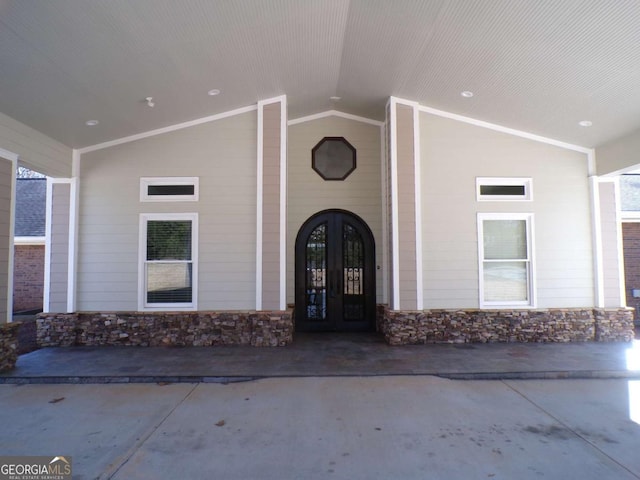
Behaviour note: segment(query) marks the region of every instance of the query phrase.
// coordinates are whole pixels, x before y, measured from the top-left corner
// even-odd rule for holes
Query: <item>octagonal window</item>
[[[312,168],[325,180],[344,180],[356,169],[356,150],[344,137],[324,137],[312,150]]]

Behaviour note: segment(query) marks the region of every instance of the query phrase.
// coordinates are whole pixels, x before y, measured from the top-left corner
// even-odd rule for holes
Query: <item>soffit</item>
[[[384,118],[384,105],[390,95],[413,100],[424,105],[583,146],[595,146],[640,127],[640,3],[633,0],[429,0],[262,0],[215,1],[211,0],[66,0],[0,1],[0,111],[72,147],[79,148],[255,104],[258,100],[287,94],[290,119],[332,109],[379,120]],[[98,119],[101,124],[90,129],[83,124],[88,119]],[[595,124],[590,128],[578,127],[578,121],[588,119]],[[147,107],[143,98],[154,96],[155,108]],[[459,95],[463,89],[476,93],[468,100]],[[212,87],[223,92],[214,98],[206,95]],[[342,96],[340,102],[331,102],[330,96]]]

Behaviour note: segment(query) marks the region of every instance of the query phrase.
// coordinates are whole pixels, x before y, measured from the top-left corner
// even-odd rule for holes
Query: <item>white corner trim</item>
[[[79,179],[75,177],[70,180],[70,195],[69,218],[68,253],[67,303],[67,313],[72,313],[76,310],[77,270],[77,258],[79,207]]]
[[[391,213],[392,237],[392,272],[393,294],[391,310],[400,310],[400,287],[399,250],[399,233],[398,186],[397,131],[397,113],[396,109],[397,103],[392,96],[389,101],[390,104],[389,113],[390,164],[390,173]]]
[[[468,117],[448,112],[425,106],[420,106],[420,111],[430,114],[474,125],[480,127],[543,143],[574,151],[588,155],[592,153],[593,149],[561,141],[519,130]]]
[[[591,208],[592,234],[593,247],[594,281],[594,297],[597,308],[604,308],[604,267],[602,249],[603,242],[602,237],[601,221],[599,179],[596,175],[589,177]]]
[[[287,115],[287,96],[280,97],[281,104],[280,131],[280,311],[286,310],[286,275],[287,271],[286,264],[286,260],[287,216],[287,177],[288,159],[287,154],[288,150],[287,145],[288,140]]]
[[[44,273],[43,298],[43,313],[50,313],[50,297],[51,277],[52,237],[52,220],[53,198],[53,183],[54,179],[47,177],[46,190],[46,197],[45,230],[45,250]]]
[[[0,153],[2,157],[7,159],[11,164],[11,183],[10,206],[8,241],[7,276],[7,286],[6,319],[7,323],[11,323],[13,310],[14,270],[14,243],[16,199],[16,175],[18,159],[18,155],[4,150]]]
[[[329,110],[323,112],[293,119],[288,121],[288,125],[290,126],[324,118],[333,116],[356,121],[367,124],[378,126],[383,126],[384,122],[368,118],[347,113],[335,110]]]
[[[165,127],[137,134],[90,146],[85,147],[78,150],[80,154],[87,153],[115,146],[175,131],[190,127],[223,119],[257,110],[257,105],[252,105],[233,110],[193,120],[186,122]]]
[[[11,152],[2,148],[0,148],[0,157],[12,162],[15,162],[17,168],[17,164],[19,156],[18,154]]]
[[[258,101],[257,112],[257,159],[256,170],[257,174],[256,191],[256,262],[256,311],[262,310],[262,305],[263,301],[262,294],[263,272],[263,208],[264,154],[263,150],[264,142],[264,104]]]
[[[386,134],[385,125],[380,125],[380,152],[381,174],[381,191],[383,192],[382,211],[382,301],[383,304],[389,304],[388,259],[388,253],[389,244],[388,237],[389,225],[388,198],[389,191],[388,186],[388,164],[386,142]]]
[[[621,214],[621,201],[620,192],[619,177],[615,177],[613,180],[614,185],[615,215],[617,243],[618,271],[618,284],[620,299],[619,307],[626,307],[627,303],[626,298],[626,285],[624,265],[624,253],[623,238]]]
[[[589,151],[587,154],[587,163],[588,175],[589,177],[593,176],[597,174],[597,166],[596,153],[595,149],[589,149]]]
[[[422,227],[422,213],[421,170],[421,164],[420,121],[420,113],[417,105],[412,105],[413,117],[413,137],[414,143],[413,147],[414,153],[414,182],[415,204],[415,234],[416,250],[415,254],[416,266],[416,304],[417,310],[423,310],[424,306],[423,273]]]

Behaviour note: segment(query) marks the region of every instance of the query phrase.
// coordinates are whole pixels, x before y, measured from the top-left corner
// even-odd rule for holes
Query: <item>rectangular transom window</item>
[[[501,214],[479,213],[478,218],[480,300],[480,307],[499,307],[534,306],[534,293],[533,280],[532,243],[533,215],[528,213],[522,214]]]
[[[140,202],[167,202],[190,201],[199,201],[199,177],[142,177],[140,180]]]
[[[532,201],[532,182],[531,178],[494,178],[478,177],[476,180],[476,192],[478,201]]]
[[[198,232],[197,213],[185,214],[141,214],[140,221],[139,307],[140,310],[166,310],[170,309],[191,310],[197,308],[197,242]]]

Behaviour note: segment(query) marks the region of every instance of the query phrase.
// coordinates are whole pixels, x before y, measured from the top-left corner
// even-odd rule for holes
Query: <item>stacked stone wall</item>
[[[538,310],[449,310],[393,311],[385,308],[380,323],[380,329],[389,345],[427,344],[432,343],[479,343],[502,342],[570,342],[593,341],[629,341],[634,337],[633,324],[633,311],[629,309],[560,309]]]
[[[69,314],[52,313],[38,315],[37,339],[40,346],[95,346],[116,345],[139,346],[205,346],[228,345],[283,346],[290,344],[293,338],[293,322],[291,311],[261,312],[124,312],[98,313],[85,312]]]
[[[10,370],[14,368],[18,357],[18,334],[20,326],[20,322],[15,322],[11,323],[0,325],[0,372]]]

